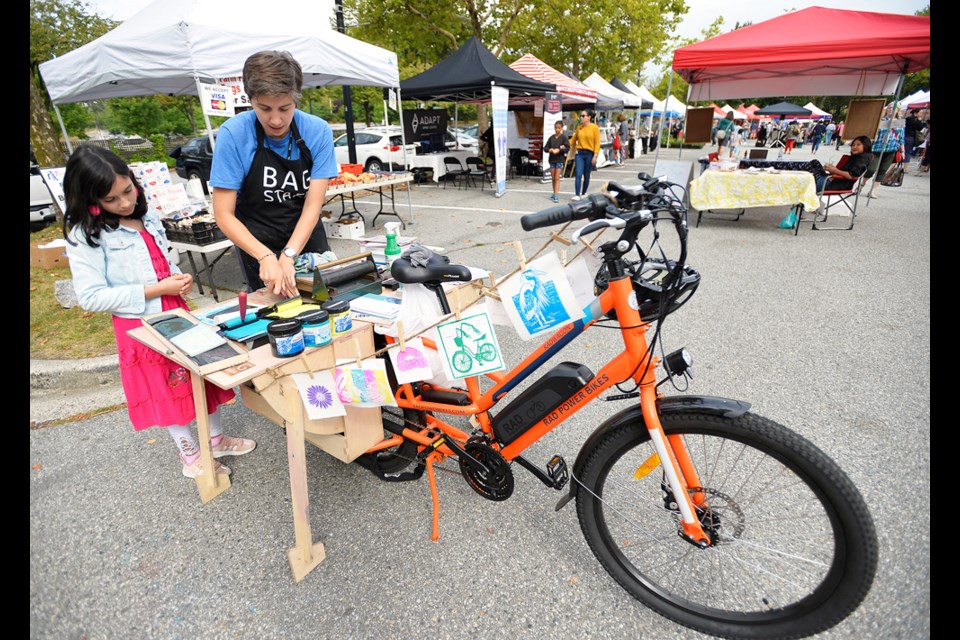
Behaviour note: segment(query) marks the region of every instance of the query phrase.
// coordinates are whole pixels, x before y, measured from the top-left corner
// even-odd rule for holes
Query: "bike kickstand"
[[[433,465],[437,455],[435,451],[426,458],[426,468],[428,475],[431,492],[433,508],[431,540],[435,542],[439,540],[439,500],[434,469]]]

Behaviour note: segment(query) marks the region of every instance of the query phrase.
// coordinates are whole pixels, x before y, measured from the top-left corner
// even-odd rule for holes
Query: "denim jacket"
[[[73,279],[73,284],[81,309],[92,312],[109,312],[119,317],[134,318],[162,311],[161,297],[145,299],[145,287],[158,282],[148,250],[139,232],[120,225],[115,231],[105,227],[101,232],[97,247],[89,246],[78,228],[72,228],[68,238],[77,245],[67,244],[66,250]],[[145,228],[152,236],[164,255],[168,255],[169,244],[157,213],[150,208],[143,219]],[[176,265],[170,264],[171,275],[182,273]]]

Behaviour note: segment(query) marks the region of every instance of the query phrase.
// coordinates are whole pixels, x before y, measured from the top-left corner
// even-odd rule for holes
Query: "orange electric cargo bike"
[[[664,319],[692,296],[700,280],[699,272],[686,265],[687,213],[675,191],[680,187],[642,173],[640,186],[607,185],[605,193],[522,217],[524,231],[585,220],[572,238],[606,228],[620,230],[619,238],[597,247],[602,264],[595,280],[596,299],[584,309],[584,317],[558,329],[510,371],[463,378],[466,388],[447,388],[422,382],[396,386],[397,409],[384,407],[384,427],[391,435],[357,460],[386,480],[413,479],[427,472],[433,498],[433,539],[439,537],[439,506],[433,464],[451,457],[470,487],[488,500],[507,500],[514,490],[513,470],[519,465],[562,494],[557,511],[573,499],[583,534],[596,557],[615,580],[641,602],[669,619],[705,633],[732,638],[798,638],[827,630],[848,616],[866,596],[876,571],[878,545],[870,512],[849,477],[820,449],[786,427],[750,412],[748,402],[717,397],[662,394],[661,384],[689,379],[691,360],[685,348],[655,358]],[[632,401],[588,436],[571,468],[557,455],[542,468],[522,457],[523,452],[545,434],[574,418],[587,403],[599,399]],[[575,362],[559,362],[508,402],[510,392],[592,326],[618,328],[625,348],[595,373]],[[469,269],[434,256],[418,267],[405,255],[394,262],[390,272],[399,283],[419,283],[436,292],[443,314],[451,313],[441,283],[471,280]],[[661,236],[665,225],[677,233],[677,260],[667,259]],[[443,420],[443,416],[470,418],[470,432]],[[655,372],[662,361],[666,374],[659,383]],[[645,251],[639,241],[649,233],[652,237]]]

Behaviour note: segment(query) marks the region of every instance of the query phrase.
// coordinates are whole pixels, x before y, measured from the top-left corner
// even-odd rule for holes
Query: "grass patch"
[[[116,354],[116,346],[110,313],[87,313],[79,307],[63,309],[55,298],[55,283],[59,280],[72,280],[72,275],[68,267],[50,270],[30,268],[30,357],[40,359],[77,359]],[[61,237],[61,227],[55,223],[46,228],[30,234],[31,245],[45,243]]]

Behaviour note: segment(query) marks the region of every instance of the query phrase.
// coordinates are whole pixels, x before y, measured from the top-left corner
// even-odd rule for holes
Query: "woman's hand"
[[[285,256],[279,259],[272,255],[262,260],[260,264],[260,278],[272,293],[286,297],[295,297],[298,293],[295,280],[295,271],[293,261]]]

